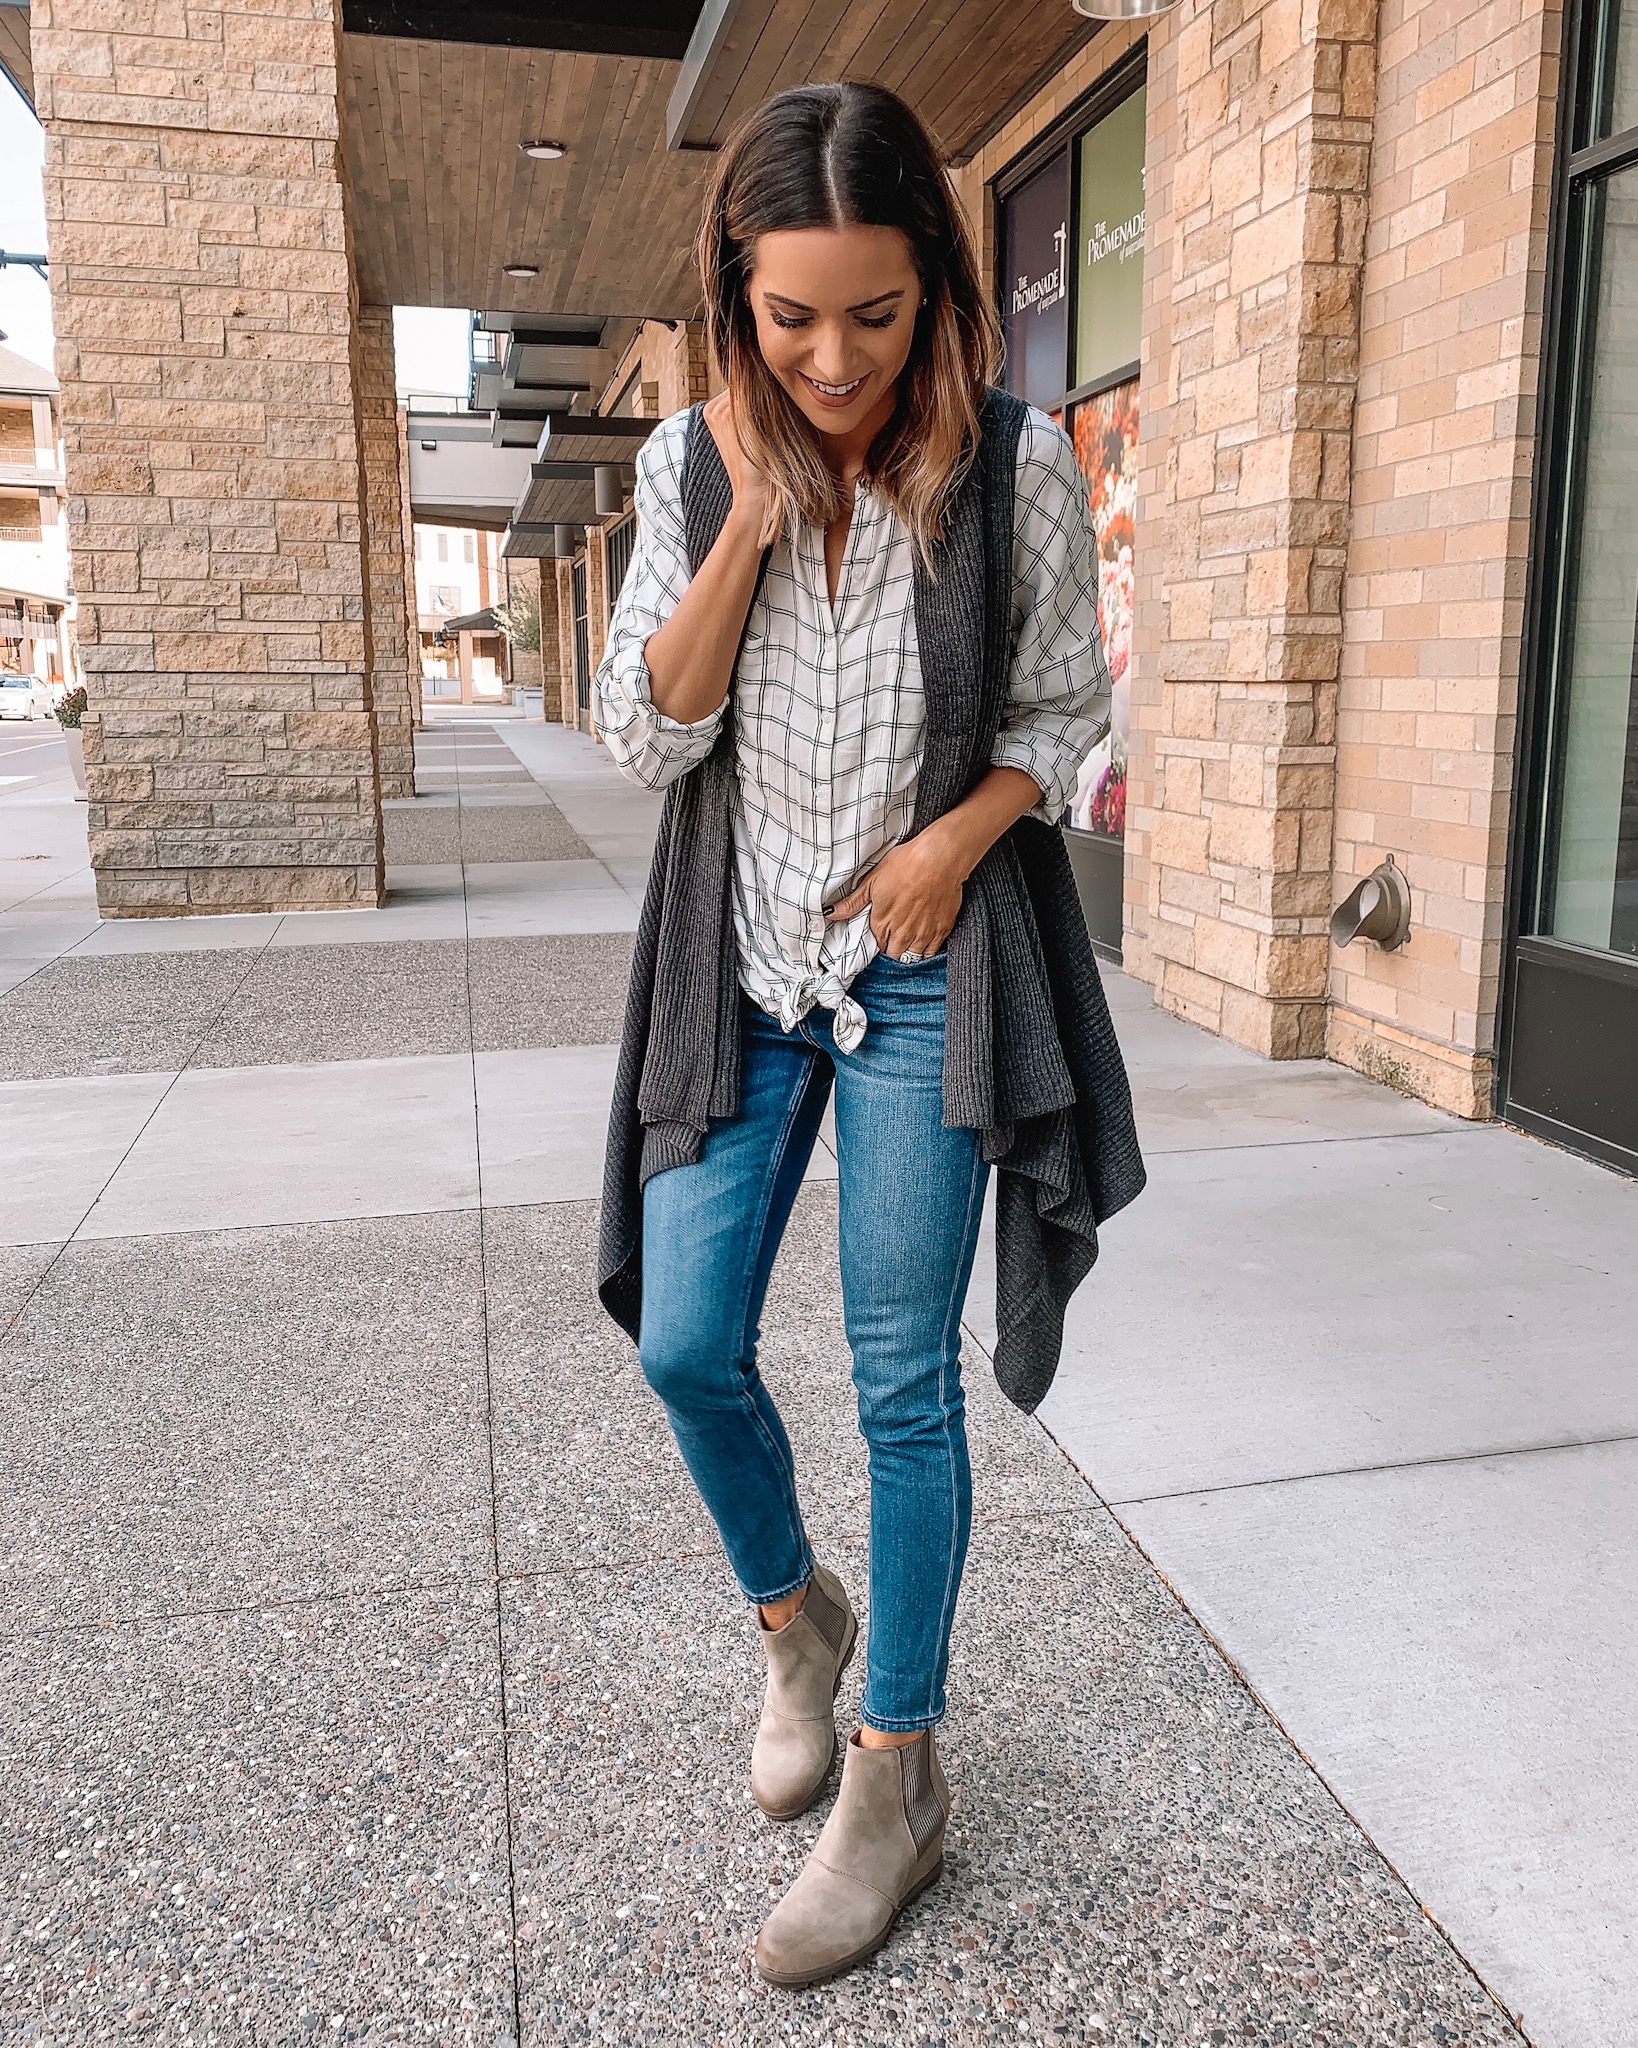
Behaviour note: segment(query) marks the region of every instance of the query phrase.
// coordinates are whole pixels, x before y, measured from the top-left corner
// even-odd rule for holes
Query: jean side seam
[[[779,1448],[745,1385],[742,1371],[739,1396],[756,1431],[761,1435],[780,1470],[788,1514],[799,1537],[799,1554],[806,1559],[807,1574],[791,1592],[807,1584],[812,1572],[812,1553],[793,1483],[794,1474],[786,1475],[786,1458],[779,1456]],[[762,1226],[766,1230],[773,1195],[796,1121],[806,1100],[813,1078],[811,1068],[791,1098],[780,1133],[771,1151],[759,1203]],[[756,1265],[755,1261],[748,1270],[737,1309],[736,1324],[740,1334],[737,1347],[741,1366],[744,1360],[751,1289],[754,1284]],[[785,1593],[766,1596],[768,1600],[786,1597]],[[759,1234],[758,1257],[760,1261],[761,1239]]]
[[[951,1367],[948,1356],[952,1322],[959,1331],[960,1304],[957,1290],[953,1287],[941,1339],[940,1390],[947,1458],[950,1473],[952,1512],[950,1559],[945,1595],[940,1608],[938,1641],[942,1644],[953,1627],[954,1605],[959,1586],[956,1557],[959,1515],[952,1435],[948,1411],[947,1382]],[[976,1147],[963,1230],[963,1247],[975,1238],[974,1205],[982,1210],[982,1191],[987,1177],[981,1151]],[[935,1714],[933,1692],[938,1684],[936,1673],[931,1675],[927,1714]],[[954,1367],[959,1381],[959,1352]],[[972,1269],[968,1260],[968,1284]]]

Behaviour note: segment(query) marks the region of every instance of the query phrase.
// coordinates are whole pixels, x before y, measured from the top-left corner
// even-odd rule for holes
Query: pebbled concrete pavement
[[[1038,1422],[1010,1411],[988,1377],[986,1273],[968,1302],[969,1398],[978,1509],[945,1737],[959,1800],[949,1872],[873,1967],[800,1999],[767,1992],[749,1971],[750,1938],[823,1818],[775,1829],[744,1789],[758,1665],[712,1533],[624,1342],[588,1286],[603,1106],[655,800],[620,783],[591,742],[541,726],[463,719],[428,730],[428,796],[398,810],[392,899],[382,912],[101,925],[59,754],[43,744],[0,789],[0,1423],[12,1482],[0,1497],[0,2041],[820,2043],[1504,2044],[1632,2048],[1638,1789],[1631,1762],[1635,1242],[1633,1186],[1505,1131],[1468,1129],[1321,1063],[1274,1069],[1153,1012],[1141,987],[1109,977],[1154,1174],[1075,1306],[1063,1376]],[[833,1159],[821,1145],[776,1273],[764,1338],[818,1542],[863,1596],[867,1491],[836,1294]]]

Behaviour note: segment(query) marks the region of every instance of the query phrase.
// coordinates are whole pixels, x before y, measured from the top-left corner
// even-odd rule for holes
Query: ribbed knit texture
[[[1008,1399],[1029,1412],[1045,1397],[1058,1364],[1066,1304],[1097,1258],[1097,1226],[1140,1193],[1145,1181],[1126,1076],[1060,831],[1027,818],[1012,827],[973,872],[948,943],[944,1122],[982,1130],[984,1154],[997,1169],[997,1380]],[[636,1339],[640,1322],[642,1185],[654,1173],[700,1158],[710,1118],[735,1115],[739,1099],[738,969],[731,913],[733,736],[731,710],[710,756],[669,788],[637,939],[611,1117],[601,1225],[598,1284],[605,1308]],[[1006,701],[1011,645],[1013,498],[1022,404],[995,391],[986,400],[980,450],[929,572],[918,567],[914,610],[927,705],[927,734],[913,821],[918,832],[961,800],[987,772]],[[696,573],[725,521],[732,495],[716,445],[696,408],[682,482],[689,559]]]

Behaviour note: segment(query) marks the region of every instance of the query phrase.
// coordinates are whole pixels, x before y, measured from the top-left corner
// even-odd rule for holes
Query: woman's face
[[[891,409],[893,388],[909,356],[922,292],[907,237],[895,227],[853,226],[769,232],[755,241],[749,294],[764,362],[806,418],[821,434],[844,435]]]

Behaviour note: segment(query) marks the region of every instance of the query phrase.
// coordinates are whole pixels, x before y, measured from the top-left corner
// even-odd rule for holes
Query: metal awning
[[[493,633],[502,630],[493,606],[483,608],[473,613],[449,618],[443,621],[438,630],[444,633],[474,632]]]
[[[548,415],[536,446],[540,462],[589,465],[628,464],[655,430],[657,422],[620,417],[606,418],[579,416],[558,412]]]
[[[588,524],[597,518],[594,480],[591,474],[572,471],[567,476],[541,475],[540,471],[554,466],[535,464],[530,479],[514,506],[511,525],[553,525],[557,523]]]

